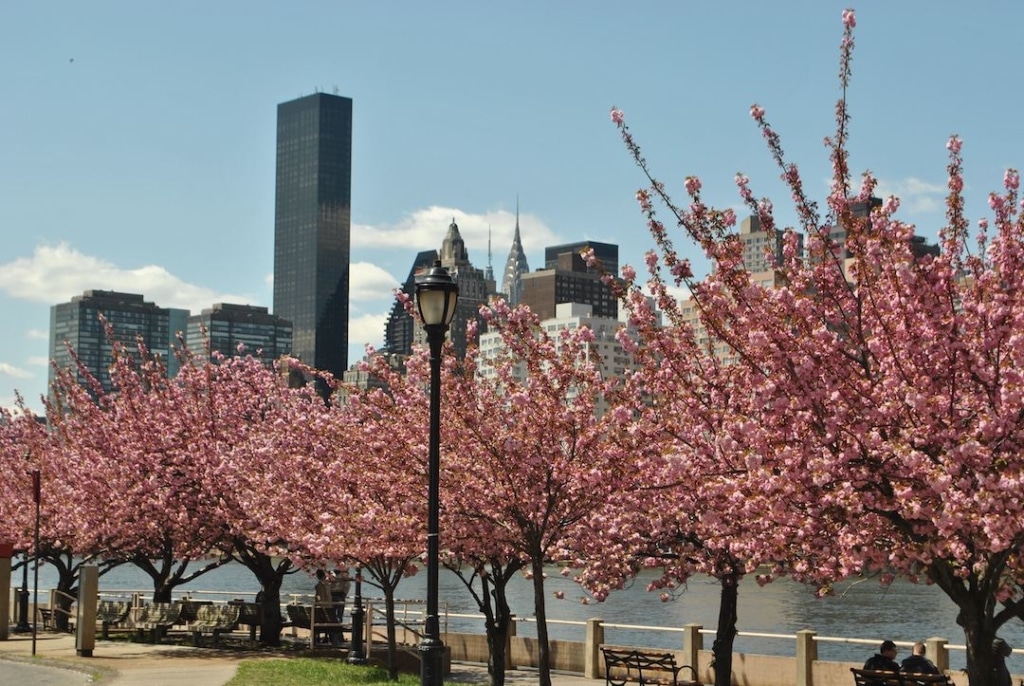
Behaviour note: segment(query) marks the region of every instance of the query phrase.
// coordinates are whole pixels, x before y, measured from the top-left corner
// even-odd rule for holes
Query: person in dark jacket
[[[921,642],[916,642],[912,649],[912,654],[902,661],[902,671],[906,673],[923,674],[938,674],[940,673],[935,664],[926,657],[926,648],[925,644]]]
[[[993,654],[993,675],[992,686],[1012,686],[1012,681],[1011,676],[1004,660],[1010,656],[1013,650],[1011,646],[1003,639],[998,637],[993,640],[992,648]]]
[[[884,640],[880,647],[879,652],[865,662],[863,669],[868,670],[885,671],[900,672],[900,665],[894,661],[898,650],[892,640]]]

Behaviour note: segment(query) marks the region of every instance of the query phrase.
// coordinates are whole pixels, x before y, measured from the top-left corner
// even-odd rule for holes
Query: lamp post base
[[[18,614],[19,619],[17,625],[10,630],[14,633],[29,633],[33,630],[28,621],[28,610],[29,592],[25,587],[18,592],[19,613]]]
[[[439,639],[425,638],[419,646],[421,661],[421,686],[443,686],[443,659],[445,651],[444,645]]]

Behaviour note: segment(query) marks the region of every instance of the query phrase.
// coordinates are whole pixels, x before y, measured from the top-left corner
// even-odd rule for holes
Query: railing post
[[[586,621],[585,632],[584,657],[584,677],[591,679],[601,679],[600,662],[600,647],[604,642],[604,633],[603,620],[599,618],[591,618]]]
[[[517,618],[512,614],[510,621],[506,649],[506,670],[512,670],[516,669],[516,662],[513,658],[513,646],[515,642],[514,640],[517,634]]]
[[[812,630],[801,630],[796,633],[796,686],[813,686],[813,664],[817,659],[816,643],[814,639],[816,632]]]
[[[925,640],[926,648],[926,654],[941,672],[946,672],[949,668],[949,652],[947,647],[948,643],[947,639],[939,637],[933,637]]]
[[[700,651],[703,651],[703,636],[701,633],[703,626],[699,624],[691,623],[684,626],[683,643],[684,661],[700,673],[699,658]]]

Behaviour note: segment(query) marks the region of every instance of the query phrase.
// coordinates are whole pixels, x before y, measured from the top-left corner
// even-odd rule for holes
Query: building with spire
[[[502,290],[506,295],[509,305],[514,306],[520,304],[522,296],[522,276],[530,272],[526,256],[521,243],[519,220],[519,204],[517,198],[516,221],[512,246],[506,262],[502,285]]]
[[[458,358],[464,357],[467,347],[466,335],[468,322],[474,318],[478,323],[478,331],[482,331],[486,328],[478,309],[489,302],[489,297],[495,290],[494,279],[488,280],[484,271],[474,267],[469,260],[468,252],[454,217],[441,247],[440,256],[441,265],[446,268],[459,287],[459,297],[449,335]],[[424,335],[421,328],[417,333],[418,338]]]

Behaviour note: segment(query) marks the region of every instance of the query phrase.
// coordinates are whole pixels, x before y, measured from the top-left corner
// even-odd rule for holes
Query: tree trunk
[[[232,556],[235,560],[253,573],[260,585],[260,593],[258,597],[261,613],[259,639],[260,645],[276,647],[281,645],[281,636],[284,620],[281,613],[281,597],[280,593],[284,576],[295,572],[295,568],[289,559],[283,557],[276,566],[272,557],[256,549],[242,541],[236,541],[232,551]]]
[[[396,660],[397,643],[396,636],[396,620],[394,596],[394,587],[387,583],[383,588],[385,599],[387,631],[387,665],[389,680],[394,681],[398,679],[398,672]]]
[[[544,589],[544,575],[543,558],[541,554],[531,556],[531,568],[533,575],[533,581],[535,612],[537,627],[538,655],[538,686],[551,686],[551,662],[550,647],[546,619],[546,611]]]
[[[731,686],[732,664],[734,640],[737,633],[738,584],[740,575],[734,574],[724,575],[719,579],[721,586],[719,614],[716,635],[713,645],[713,665],[715,676],[715,686]]]

